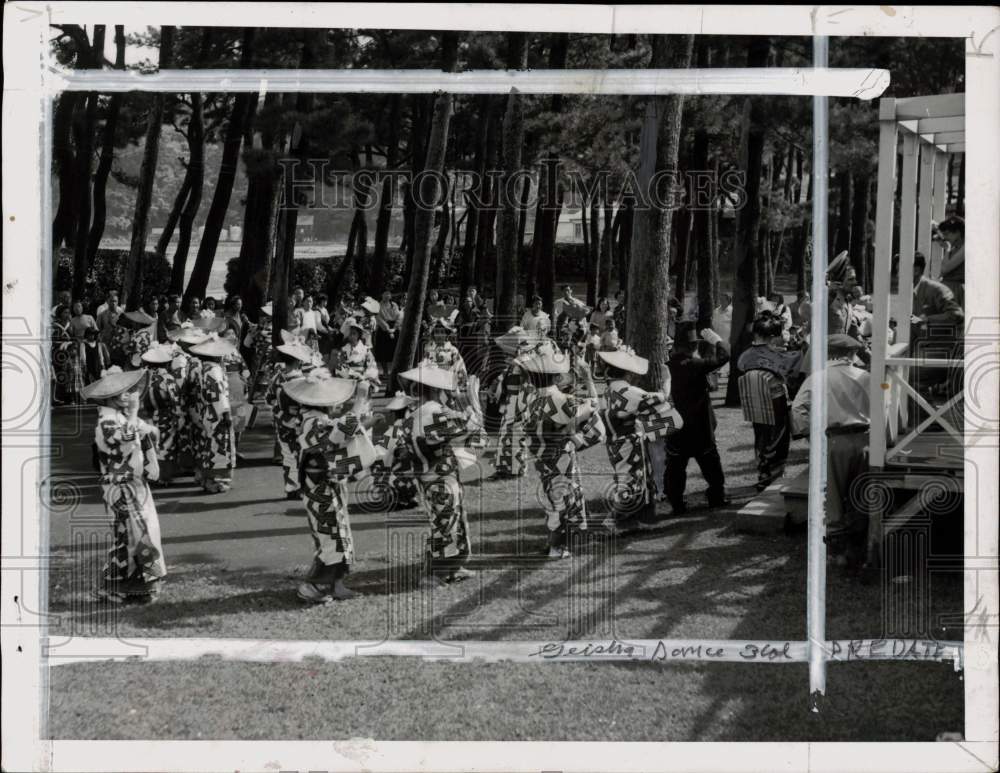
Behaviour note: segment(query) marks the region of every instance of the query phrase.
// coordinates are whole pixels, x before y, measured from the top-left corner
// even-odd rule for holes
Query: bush
[[[293,262],[289,292],[293,287],[301,286],[307,294],[325,293],[331,273],[331,257],[299,259]],[[242,284],[241,278],[238,276],[239,258],[235,257],[227,261],[226,278],[224,282],[225,292],[229,295],[239,292]],[[334,256],[338,263],[342,257]]]
[[[85,283],[84,296],[97,304],[103,302],[108,291],[113,289],[121,291],[123,283],[128,250],[120,249],[99,249]],[[169,292],[171,265],[166,258],[151,251],[145,251],[143,274],[143,301],[152,296]],[[60,248],[57,268],[54,280],[54,292],[73,289],[73,251],[66,248]]]

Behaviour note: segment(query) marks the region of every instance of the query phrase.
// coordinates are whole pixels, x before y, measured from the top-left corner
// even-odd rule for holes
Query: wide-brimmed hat
[[[260,311],[264,315],[269,317],[273,317],[273,305],[271,301],[261,306]]]
[[[190,352],[197,356],[204,357],[219,358],[231,355],[237,353],[237,346],[232,340],[225,338],[220,338],[214,334],[209,334],[206,340],[191,347]]]
[[[220,332],[226,327],[226,321],[218,317],[212,317],[212,318],[192,320],[192,325],[196,328],[202,330],[207,333]]]
[[[131,327],[147,327],[155,323],[158,320],[141,310],[123,312],[119,317],[119,325],[123,321],[127,321]]]
[[[430,387],[444,390],[453,391],[457,388],[455,376],[451,370],[442,368],[427,362],[421,362],[418,366],[399,374],[400,378]]]
[[[294,379],[285,383],[283,388],[288,396],[294,401],[303,405],[321,407],[329,407],[345,403],[355,395],[356,380],[334,377],[324,368],[317,368],[305,376]]]
[[[186,324],[167,332],[167,336],[169,340],[176,342],[182,345],[192,346],[204,342],[209,336],[209,334],[186,323]]]
[[[400,390],[396,392],[394,396],[385,406],[385,410],[400,410],[405,408],[412,404],[416,399]]]
[[[113,366],[102,372],[102,377],[96,381],[82,388],[82,394],[85,399],[93,401],[103,401],[117,396],[131,390],[141,383],[146,376],[146,371],[142,370],[122,371],[118,366]]]
[[[598,351],[597,355],[611,367],[641,375],[645,375],[648,371],[649,365],[649,360],[636,354],[633,350],[624,347],[614,351]]]
[[[532,336],[520,326],[514,326],[500,336],[497,336],[495,340],[497,344],[505,353],[513,355],[518,353],[521,348],[529,343]]]
[[[175,356],[173,344],[155,344],[141,354],[141,361],[148,364],[155,365],[163,365],[171,363]]]
[[[570,373],[570,357],[550,346],[544,346],[529,354],[523,355],[519,361],[523,369],[531,373],[560,375]]]
[[[363,302],[361,303],[361,307],[370,313],[375,314],[379,313],[381,306],[379,302],[370,296],[366,296]]]
[[[294,358],[304,363],[312,363],[314,352],[305,342],[302,338],[284,329],[280,331],[281,337],[284,343],[275,347],[278,352]]]

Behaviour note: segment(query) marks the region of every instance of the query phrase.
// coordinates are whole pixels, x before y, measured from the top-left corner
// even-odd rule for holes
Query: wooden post
[[[873,270],[874,327],[872,339],[870,393],[871,426],[870,437],[870,467],[880,469],[884,466],[886,447],[886,420],[889,391],[882,387],[886,380],[886,358],[891,280],[892,246],[896,165],[897,126],[895,119],[895,99],[883,97],[880,101],[880,129],[876,208],[875,255]]]
[[[939,223],[945,219],[946,200],[947,188],[948,154],[935,148],[934,152],[933,215],[933,219]],[[939,242],[932,242],[931,253],[928,257],[928,270],[935,265],[937,270],[930,275],[935,277],[939,270],[944,258],[944,245]]]
[[[916,202],[917,172],[920,152],[918,136],[906,131],[903,136],[902,194],[900,208],[900,226],[898,282],[898,292],[901,301],[897,332],[897,343],[910,342],[910,317],[912,312],[913,260],[915,248],[916,222]]]
[[[921,149],[919,172],[919,188],[917,234],[916,240],[917,248],[925,257],[927,261],[926,269],[928,276],[932,276],[931,267],[931,222],[933,218],[933,188],[936,151],[932,143],[921,140],[919,144]]]

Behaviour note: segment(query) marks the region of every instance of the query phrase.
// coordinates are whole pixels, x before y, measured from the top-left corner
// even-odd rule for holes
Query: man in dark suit
[[[706,494],[710,508],[728,504],[725,494],[725,479],[714,435],[716,420],[712,406],[708,375],[728,362],[729,354],[720,337],[708,328],[702,332],[705,350],[698,357],[699,337],[694,324],[686,323],[679,326],[671,355],[667,364],[671,378],[671,395],[674,405],[683,419],[683,428],[665,438],[666,464],[664,476],[664,490],[675,515],[683,514],[686,510],[684,495],[686,484],[686,469],[691,457],[696,460],[708,485]]]

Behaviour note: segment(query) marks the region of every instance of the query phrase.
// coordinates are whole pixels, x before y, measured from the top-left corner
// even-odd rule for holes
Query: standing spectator
[[[305,296],[305,292],[304,288],[300,286],[296,286],[293,290],[291,296],[291,304],[292,308],[298,308],[301,304]]]
[[[551,319],[547,313],[542,310],[542,299],[536,295],[531,300],[531,304],[530,309],[526,310],[521,320],[521,326],[529,336],[537,339],[541,339],[547,337],[551,329],[552,324]]]
[[[99,337],[98,331],[92,328],[87,328],[84,333],[84,338],[78,347],[78,355],[84,383],[89,384],[101,378],[101,373],[111,365],[109,347]]]
[[[217,303],[215,298],[211,296],[205,298],[204,307],[202,310],[202,318],[211,318],[217,316]]]
[[[99,337],[102,342],[106,344],[110,339],[112,335],[119,316],[122,310],[118,304],[118,294],[114,290],[108,293],[106,302],[97,311],[96,316],[97,328],[99,332]]]
[[[186,304],[182,305],[181,310],[176,314],[180,324],[187,322],[194,322],[201,319],[201,307],[200,300],[194,296],[188,299]]]
[[[589,323],[597,326],[599,330],[606,330],[605,320],[614,318],[609,301],[605,296],[598,300],[596,307],[589,317]]]
[[[686,324],[680,330],[668,363],[672,383],[671,393],[673,401],[683,421],[683,428],[665,438],[666,466],[664,477],[664,490],[676,516],[685,513],[686,467],[692,457],[696,460],[708,485],[707,498],[710,507],[720,507],[728,504],[725,494],[725,478],[714,436],[716,424],[707,376],[727,363],[729,354],[720,337],[708,328],[701,334],[712,350],[697,358],[698,335],[694,325]]]
[[[72,316],[70,322],[70,331],[74,339],[78,341],[83,341],[84,332],[88,329],[100,330],[94,317],[84,312],[84,303],[78,299],[72,303]]]
[[[71,307],[63,305],[56,308],[51,334],[54,383],[53,403],[57,405],[76,402],[83,385],[83,379],[79,365],[78,348],[71,331]]]
[[[402,310],[392,299],[390,291],[384,291],[381,297],[379,312],[375,316],[376,329],[374,339],[374,353],[376,361],[386,375],[389,372],[395,351],[398,332],[398,327],[402,320]]]
[[[553,316],[558,320],[561,315],[565,310],[567,306],[574,306],[585,307],[585,303],[574,297],[572,288],[569,284],[561,286],[562,296],[555,300],[553,308]]]

